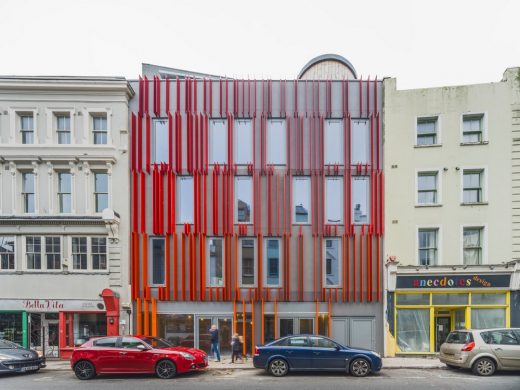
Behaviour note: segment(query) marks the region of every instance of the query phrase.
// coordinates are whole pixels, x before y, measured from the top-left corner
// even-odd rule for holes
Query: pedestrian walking
[[[209,330],[209,332],[211,336],[211,353],[215,354],[214,355],[214,358],[216,362],[220,362],[221,360],[219,344],[219,332],[217,327],[214,323]]]
[[[239,357],[241,361],[244,362],[244,357],[247,362],[247,358],[243,353],[243,338],[237,333],[236,332],[233,336],[231,344],[232,348],[232,359],[231,363],[234,363],[236,358],[237,360]]]

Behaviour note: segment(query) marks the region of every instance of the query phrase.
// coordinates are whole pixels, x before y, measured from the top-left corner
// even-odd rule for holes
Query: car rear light
[[[475,346],[475,342],[473,340],[472,342],[464,344],[463,349],[462,347],[461,351],[469,351],[473,350]]]
[[[260,351],[258,347],[255,346],[255,349],[254,356],[258,356],[260,355]]]

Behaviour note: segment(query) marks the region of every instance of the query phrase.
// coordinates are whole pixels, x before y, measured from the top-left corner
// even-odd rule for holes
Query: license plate
[[[29,371],[37,370],[40,367],[38,366],[30,366],[26,367],[22,367],[21,370],[22,372]]]

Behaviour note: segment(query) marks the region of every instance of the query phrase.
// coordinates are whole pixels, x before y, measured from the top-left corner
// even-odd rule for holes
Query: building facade
[[[316,58],[306,65],[297,80],[235,80],[150,65],[143,65],[143,77],[132,83],[137,95],[131,102],[131,208],[132,296],[135,307],[137,333],[160,335],[177,345],[194,346],[209,351],[209,327],[215,323],[220,329],[222,353],[229,352],[231,334],[237,332],[245,337],[244,352],[252,353],[255,345],[286,335],[300,333],[317,333],[329,335],[346,344],[383,351],[382,189],[383,175],[382,140],[382,81],[357,79],[355,68],[341,56],[328,55]]]
[[[397,90],[395,79],[386,79],[384,85],[385,167],[385,244],[387,296],[386,352],[389,356],[398,353],[436,353],[451,329],[520,326],[520,268],[518,250],[520,245],[518,206],[518,160],[520,125],[520,107],[519,68],[505,70],[502,81],[487,84],[408,90]]]
[[[129,196],[114,191],[130,187],[128,171],[128,104],[133,92],[124,78],[52,77],[0,77],[0,336],[41,351],[50,357],[68,357],[75,346],[93,336],[127,332],[130,318],[129,273],[128,256]]]

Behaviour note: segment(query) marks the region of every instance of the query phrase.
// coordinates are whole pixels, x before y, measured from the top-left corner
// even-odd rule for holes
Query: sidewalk
[[[383,369],[438,369],[447,367],[437,359],[439,358],[427,358],[405,357],[398,357],[394,358],[383,358]],[[251,358],[246,361],[248,362],[232,364],[230,358],[223,358],[221,362],[215,362],[210,359],[209,366],[209,370],[233,370],[254,369]],[[47,367],[43,370],[71,370],[70,362],[66,360],[47,360]]]

